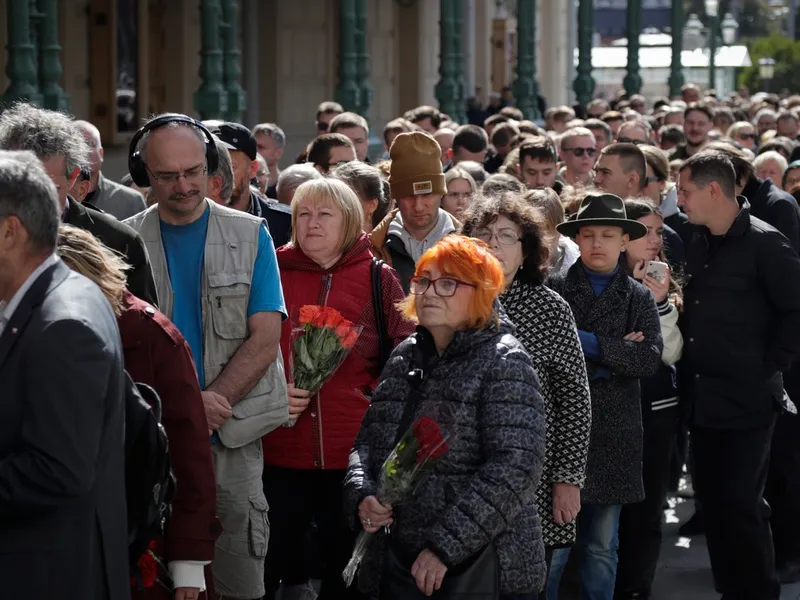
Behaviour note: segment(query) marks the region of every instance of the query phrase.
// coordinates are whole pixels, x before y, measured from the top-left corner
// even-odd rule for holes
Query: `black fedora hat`
[[[628,220],[623,200],[616,195],[603,193],[589,193],[582,201],[576,217],[557,226],[559,233],[569,237],[576,237],[579,228],[583,226],[613,226],[620,227],[633,240],[643,237],[648,233],[645,225],[635,220]]]

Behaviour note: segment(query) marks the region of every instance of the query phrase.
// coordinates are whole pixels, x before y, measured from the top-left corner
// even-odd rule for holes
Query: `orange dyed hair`
[[[486,326],[492,321],[498,321],[493,308],[494,302],[503,288],[504,276],[500,263],[491,253],[487,244],[478,239],[452,234],[445,237],[434,246],[424,253],[416,265],[415,275],[419,276],[424,271],[435,265],[443,276],[452,277],[475,285],[474,292],[470,300],[468,309],[471,316],[468,328],[481,328]],[[401,312],[409,319],[418,322],[415,303],[416,296],[410,295],[397,305]]]

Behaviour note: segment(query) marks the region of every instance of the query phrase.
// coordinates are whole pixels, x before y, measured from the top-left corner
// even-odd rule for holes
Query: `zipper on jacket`
[[[320,468],[324,470],[325,466],[324,457],[323,429],[322,422],[321,393],[317,393],[317,415],[318,431],[320,458],[319,460]],[[322,278],[322,285],[320,291],[320,304],[326,307],[332,284],[333,273],[326,273]]]

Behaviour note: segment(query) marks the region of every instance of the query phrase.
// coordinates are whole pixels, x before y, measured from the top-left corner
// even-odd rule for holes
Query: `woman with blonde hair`
[[[346,514],[366,531],[376,534],[362,563],[359,582],[364,592],[382,599],[418,600],[439,591],[437,597],[454,598],[468,586],[470,597],[495,600],[535,598],[544,585],[545,567],[541,529],[534,498],[544,463],[545,419],[539,384],[530,356],[514,336],[514,328],[496,301],[505,284],[502,266],[482,241],[449,234],[419,259],[408,297],[400,305],[405,314],[418,322],[417,332],[395,349],[382,375],[355,442],[346,477]],[[381,467],[398,437],[418,418],[425,416],[435,419],[447,438],[448,451],[422,480],[412,497],[397,506],[383,506],[375,496]]]
[[[355,192],[345,183],[333,177],[308,181],[298,187],[292,200],[292,241],[276,252],[287,309],[293,312],[305,305],[323,305],[336,309],[344,318],[363,327],[362,333],[341,366],[316,394],[288,384],[289,410],[295,426],[276,429],[264,437],[264,491],[270,507],[271,535],[265,566],[266,600],[273,600],[281,582],[286,587],[307,588],[310,575],[305,569],[305,532],[313,519],[319,527],[319,542],[325,569],[322,575],[321,598],[359,598],[358,590],[345,588],[341,574],[351,554],[355,537],[341,522],[343,496],[342,483],[352,445],[389,351],[413,332],[413,325],[394,306],[405,297],[394,269],[375,263],[365,231],[362,204]],[[291,365],[291,320],[283,324],[280,346],[286,365]]]
[[[471,175],[465,170],[456,166],[447,171],[445,175],[445,181],[447,189],[447,193],[442,199],[441,208],[449,213],[459,221],[463,221],[465,212],[473,201],[478,191],[477,184]]]

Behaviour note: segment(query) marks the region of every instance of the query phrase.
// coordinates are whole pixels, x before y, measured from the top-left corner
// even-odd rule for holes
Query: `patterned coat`
[[[568,303],[546,286],[525,284],[515,280],[500,299],[509,317],[517,327],[517,336],[531,356],[538,375],[545,407],[547,427],[545,465],[536,500],[542,522],[544,545],[550,547],[563,547],[573,545],[576,534],[575,521],[559,525],[553,520],[552,501],[552,484],[567,483],[582,488],[584,483],[591,422],[591,401],[585,362],[572,312]]]
[[[448,438],[449,450],[433,470],[424,477],[412,498],[394,507],[392,541],[404,554],[415,558],[427,546],[448,566],[456,566],[482,550],[493,540],[500,566],[500,590],[504,595],[536,592],[544,586],[545,568],[540,523],[534,499],[544,461],[545,441],[545,419],[538,380],[529,355],[513,335],[513,326],[503,317],[499,326],[493,324],[484,329],[459,331],[441,356],[437,354],[428,332],[423,328],[398,346],[387,363],[356,440],[345,480],[346,510],[354,525],[358,525],[357,508],[362,498],[375,494],[379,468],[390,453],[411,391],[407,375],[417,365],[421,354],[431,359],[424,362],[424,378],[414,396],[418,401],[415,417],[428,416],[436,420]],[[386,538],[381,532],[371,546],[360,568],[360,586],[365,593],[378,595]]]
[[[595,296],[580,259],[565,275],[548,279],[548,285],[568,302],[573,312],[578,329],[595,333],[599,342],[601,356],[598,363],[612,370],[611,378],[592,378],[598,365],[590,360],[587,365],[590,378],[592,424],[585,485],[581,497],[582,503],[605,504],[625,504],[639,502],[644,498],[642,475],[643,445],[639,378],[648,377],[656,373],[660,365],[663,345],[657,307],[651,292],[620,269],[600,296]],[[624,341],[623,337],[633,331],[644,333],[645,340],[641,343]]]

